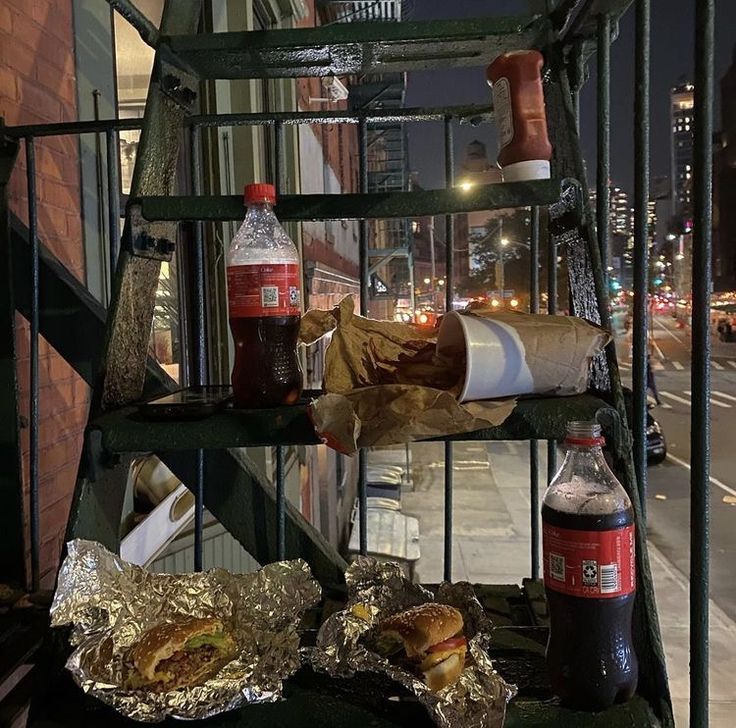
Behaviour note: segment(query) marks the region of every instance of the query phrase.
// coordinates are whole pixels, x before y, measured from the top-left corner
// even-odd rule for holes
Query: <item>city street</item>
[[[670,315],[654,317],[653,324],[655,351],[651,361],[662,404],[651,411],[661,424],[667,441],[668,457],[663,464],[649,467],[647,507],[650,540],[684,576],[689,576],[690,532],[689,523],[691,382],[690,377],[690,342],[687,329],[678,329]],[[713,348],[711,408],[712,412],[711,483],[711,597],[732,619],[736,619],[736,580],[734,576],[734,563],[736,559],[736,530],[733,525],[736,514],[736,449],[734,437],[736,430],[736,343],[721,343],[714,337]],[[618,343],[624,381],[630,385],[629,341],[623,338]]]

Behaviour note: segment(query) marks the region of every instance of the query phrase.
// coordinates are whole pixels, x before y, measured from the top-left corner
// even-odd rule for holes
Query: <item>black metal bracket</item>
[[[151,223],[143,217],[140,204],[134,203],[129,203],[127,213],[130,224],[126,229],[127,233],[123,242],[125,249],[135,256],[149,258],[164,261],[171,261],[176,247],[175,242],[164,237],[157,237],[151,234]]]
[[[551,235],[558,237],[569,231],[576,229],[583,224],[583,194],[582,187],[576,179],[566,178],[561,181],[561,191],[559,201],[549,206],[549,231]]]
[[[163,93],[189,114],[195,113],[198,94],[199,77],[186,67],[164,46],[160,46],[159,52],[161,57],[160,80],[160,86]]]

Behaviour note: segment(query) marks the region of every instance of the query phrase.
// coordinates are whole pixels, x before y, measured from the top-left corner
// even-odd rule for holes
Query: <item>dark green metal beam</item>
[[[483,65],[502,52],[536,47],[543,36],[544,20],[541,16],[524,16],[392,23],[364,23],[332,24],[310,28],[204,34],[166,37],[161,39],[180,60],[203,78],[214,79],[270,77],[294,77],[344,75]]]
[[[99,432],[102,449],[113,453],[132,452],[151,450],[171,452],[199,448],[207,449],[252,447],[270,445],[313,445],[319,443],[305,405],[244,412],[225,410],[200,420],[158,421],[142,418],[135,407],[103,414],[90,423],[90,430]],[[585,394],[566,398],[532,398],[520,400],[510,417],[498,427],[460,434],[447,439],[460,441],[490,440],[564,439],[566,422],[571,420],[594,419],[597,412],[608,407],[604,401],[592,395]]]
[[[279,198],[275,211],[280,221],[416,217],[449,213],[457,213],[550,204],[559,198],[560,184],[559,180],[541,180],[530,182],[521,182],[480,185],[467,191],[457,188],[446,190],[419,190],[403,192],[329,195],[285,195]],[[206,220],[211,221],[240,220],[244,215],[242,195],[226,196],[189,196],[171,197],[167,196],[143,197],[137,200],[131,198],[129,204],[140,203],[143,217],[150,221]]]

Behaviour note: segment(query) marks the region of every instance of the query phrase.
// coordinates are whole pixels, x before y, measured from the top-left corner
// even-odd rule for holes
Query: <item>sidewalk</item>
[[[519,582],[530,573],[530,514],[528,462],[529,443],[494,442],[490,443],[457,443],[455,450],[453,579],[487,583]],[[650,560],[656,591],[660,622],[666,654],[676,722],[679,727],[688,725],[688,660],[689,631],[688,580],[658,551],[650,546]],[[439,443],[412,444],[413,466],[413,489],[402,495],[403,513],[419,517],[421,558],[416,567],[417,579],[422,582],[440,582],[443,571],[443,445]],[[710,724],[712,728],[731,728],[736,722],[736,691],[733,677],[736,673],[736,624],[711,602],[711,641]],[[546,443],[539,443],[540,497],[546,474]]]

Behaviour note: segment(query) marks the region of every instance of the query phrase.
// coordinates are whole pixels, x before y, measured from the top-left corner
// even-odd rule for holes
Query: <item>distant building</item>
[[[628,237],[632,234],[632,215],[629,203],[628,194],[621,188],[613,185],[610,189],[610,214],[611,230],[612,234],[621,235]]]
[[[683,219],[692,218],[692,175],[694,119],[693,113],[694,107],[694,87],[692,83],[684,82],[672,89],[670,95],[670,113],[671,143],[670,176],[672,208],[672,214],[678,218]]]

